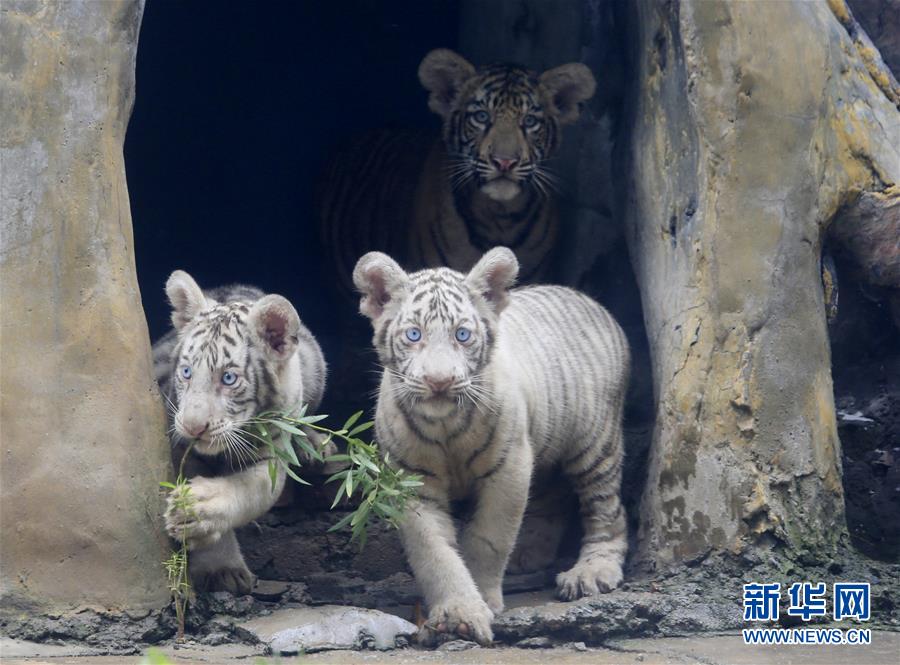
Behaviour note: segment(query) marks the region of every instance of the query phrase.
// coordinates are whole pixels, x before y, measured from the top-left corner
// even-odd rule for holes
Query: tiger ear
[[[499,314],[508,303],[509,295],[509,290],[515,282],[519,268],[518,262],[513,252],[505,247],[495,247],[487,252],[470,271],[465,279],[466,284],[485,299],[495,314]]]
[[[540,83],[546,92],[552,107],[556,111],[560,123],[565,124],[575,122],[579,116],[579,107],[580,103],[591,98],[594,94],[596,87],[596,81],[590,69],[582,63],[569,63],[544,72],[540,77]]]
[[[188,273],[180,270],[175,270],[168,279],[165,288],[167,296],[172,306],[171,320],[175,329],[179,331],[188,324],[201,312],[209,307],[211,302],[207,300],[197,283]]]
[[[362,295],[360,303],[360,312],[374,321],[382,315],[388,302],[397,298],[405,289],[408,282],[408,275],[394,260],[385,254],[378,252],[369,252],[359,259],[353,272],[353,283]]]
[[[262,346],[266,352],[277,360],[284,361],[292,356],[299,343],[300,319],[293,305],[284,297],[277,295],[267,295],[255,302],[251,307],[248,318],[250,329],[253,335]]]
[[[418,77],[424,88],[430,92],[428,104],[430,109],[437,114],[445,118],[449,115],[452,104],[465,81],[475,74],[474,66],[454,51],[447,49],[437,49],[428,53],[420,64],[418,71]]]

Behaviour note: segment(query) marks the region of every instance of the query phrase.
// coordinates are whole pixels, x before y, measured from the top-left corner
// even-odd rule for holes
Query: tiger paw
[[[185,541],[190,549],[209,546],[217,542],[225,532],[231,528],[229,521],[228,501],[216,479],[198,477],[190,480],[190,505],[177,505],[171,494],[168,499],[165,520],[166,530],[170,537],[179,541]]]
[[[430,610],[428,622],[419,629],[418,638],[419,643],[428,646],[435,646],[445,641],[459,638],[471,640],[485,646],[489,645],[493,639],[491,624],[494,614],[483,600],[479,598],[456,598],[437,605]]]
[[[556,579],[558,597],[563,600],[574,600],[578,598],[606,593],[613,590],[621,584],[623,577],[621,564],[611,561],[595,561],[585,563],[579,562],[571,570],[560,573]]]
[[[229,567],[211,571],[192,573],[192,581],[195,589],[202,591],[227,591],[235,595],[247,595],[251,593],[256,577],[245,567]]]

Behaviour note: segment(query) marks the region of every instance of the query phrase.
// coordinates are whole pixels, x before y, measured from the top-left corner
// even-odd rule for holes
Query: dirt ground
[[[332,651],[286,658],[262,657],[256,649],[243,645],[167,647],[154,651],[166,656],[171,664],[186,665],[194,663],[249,664],[371,665],[413,663],[432,663],[446,665],[537,665],[545,663],[564,665],[845,665],[897,665],[900,661],[900,632],[877,631],[873,633],[871,644],[866,646],[821,646],[765,647],[744,645],[740,635],[726,635],[624,640],[611,642],[606,648],[586,648],[581,644],[563,648],[525,649],[508,647],[487,649],[475,647],[459,651],[406,649],[387,652]],[[148,656],[76,656],[71,649],[4,639],[0,643],[0,659],[4,664],[51,665],[100,665],[154,663]]]

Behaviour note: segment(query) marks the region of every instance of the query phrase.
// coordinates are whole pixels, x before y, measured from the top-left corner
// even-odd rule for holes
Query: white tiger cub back
[[[467,275],[443,268],[407,274],[388,256],[371,252],[358,261],[353,280],[363,295],[360,310],[373,321],[375,348],[384,367],[376,417],[377,438],[395,464],[422,475],[425,483],[400,526],[409,562],[430,606],[428,627],[421,635],[427,643],[439,633],[457,633],[487,643],[491,638],[490,618],[503,607],[501,581],[521,523],[533,470],[559,465],[578,493],[585,535],[577,564],[557,578],[559,596],[568,599],[610,590],[620,583],[627,544],[625,514],[619,499],[622,459],[622,412],[629,368],[629,349],[622,330],[605,309],[587,297],[566,287],[538,286],[509,291],[519,270],[514,254],[504,247],[489,251]],[[474,497],[475,512],[457,535],[450,514],[450,501]]]

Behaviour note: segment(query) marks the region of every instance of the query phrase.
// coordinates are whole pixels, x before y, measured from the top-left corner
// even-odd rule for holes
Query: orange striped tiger
[[[352,270],[358,256],[375,249],[390,254],[412,268],[444,266],[459,270],[469,269],[486,250],[499,244],[511,248],[519,259],[521,282],[539,281],[548,275],[558,230],[558,215],[552,193],[555,183],[545,164],[560,143],[560,126],[577,120],[580,103],[593,96],[596,81],[588,68],[580,63],[566,64],[539,74],[516,65],[498,64],[477,68],[452,50],[440,49],[430,52],[421,62],[417,76],[429,95],[429,108],[443,119],[443,141],[423,132],[373,132],[331,161],[326,171],[318,208],[324,245],[331,248],[345,291],[352,292]]]

